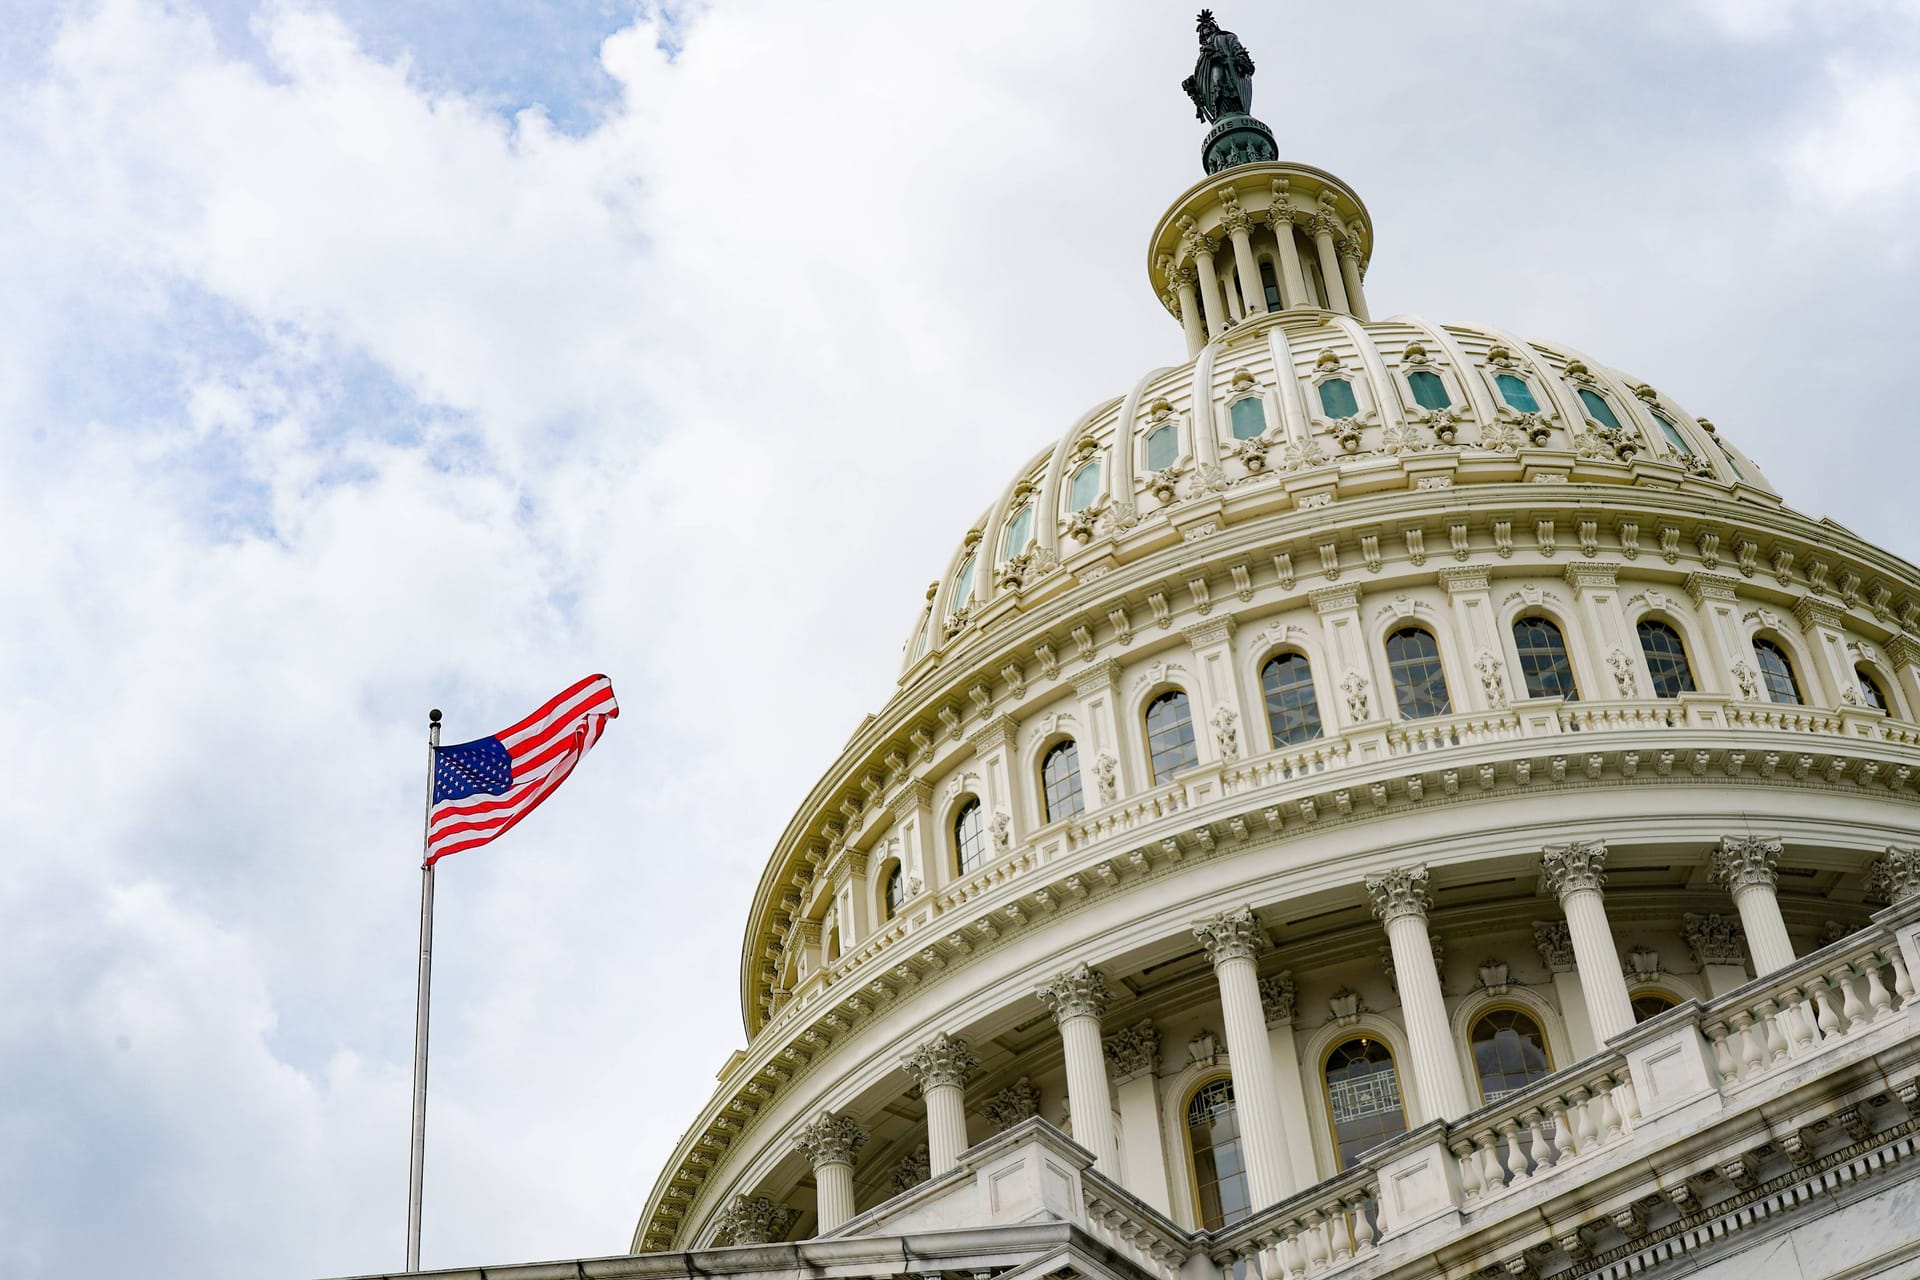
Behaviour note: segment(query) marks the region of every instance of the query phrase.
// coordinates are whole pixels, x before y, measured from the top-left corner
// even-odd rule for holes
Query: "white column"
[[[1818,671],[1808,673],[1802,684],[1809,703],[1821,704],[1812,687],[1815,677],[1825,686],[1833,707],[1859,705],[1859,683],[1847,645],[1845,630],[1846,611],[1833,602],[1807,595],[1796,601],[1793,612],[1809,642]]]
[[[1062,1038],[1074,1141],[1095,1156],[1095,1168],[1112,1178],[1115,1174],[1116,1141],[1112,1123],[1112,1101],[1106,1073],[1101,1019],[1111,998],[1103,976],[1083,963],[1041,985],[1035,992],[1054,1014]]]
[[[1559,920],[1532,922],[1535,946],[1552,979],[1555,997],[1576,1061],[1598,1052],[1599,1045],[1594,1035],[1578,973],[1568,925],[1563,918]]]
[[[1265,933],[1250,908],[1219,913],[1192,928],[1214,965],[1220,994],[1235,1104],[1253,1209],[1257,1211],[1285,1198],[1295,1190],[1287,1155],[1288,1147],[1280,1110],[1275,1069],[1260,995],[1255,956],[1269,945]]]
[[[1283,1132],[1302,1136],[1302,1140],[1288,1143],[1288,1149],[1294,1187],[1309,1187],[1319,1180],[1312,1143],[1303,1139],[1312,1130],[1306,1107],[1306,1090],[1292,1023],[1295,1010],[1296,990],[1291,970],[1258,979],[1270,1054],[1273,1059]]]
[[[1289,309],[1317,305],[1308,292],[1295,238],[1293,216],[1288,179],[1278,178],[1272,182],[1272,201],[1268,210],[1268,224],[1275,238],[1280,257],[1283,305]]]
[[[1420,1092],[1431,1113],[1426,1119],[1454,1120],[1469,1110],[1468,1096],[1450,1031],[1427,925],[1427,869],[1424,865],[1392,870],[1366,878],[1365,885],[1373,910],[1387,930]]]
[[[1602,890],[1607,849],[1603,842],[1587,841],[1546,847],[1541,860],[1541,873],[1559,899],[1565,913],[1582,992],[1596,1040],[1602,1043],[1634,1026],[1630,997],[1604,906]]]
[[[936,1178],[958,1166],[960,1154],[967,1148],[964,1096],[966,1078],[979,1061],[964,1040],[941,1033],[903,1059],[903,1066],[917,1078],[922,1087],[927,1115],[930,1176]]]
[[[1343,285],[1334,238],[1340,225],[1330,212],[1323,210],[1314,216],[1312,226],[1330,309],[1350,314],[1351,308]]]
[[[1750,837],[1725,837],[1713,854],[1711,877],[1728,888],[1738,910],[1758,978],[1792,964],[1795,958],[1777,898],[1775,869],[1783,848],[1781,840]]]
[[[1159,1034],[1151,1019],[1143,1019],[1105,1038],[1104,1045],[1108,1071],[1114,1086],[1121,1123],[1121,1177],[1126,1188],[1164,1214],[1172,1214],[1162,1133],[1157,1070],[1159,1058]]]
[[[853,1175],[855,1153],[869,1140],[870,1134],[849,1117],[832,1115],[823,1111],[794,1137],[793,1146],[810,1161],[815,1172],[817,1205],[816,1234],[828,1234],[850,1219],[855,1213]]]
[[[1230,199],[1226,202],[1222,225],[1229,235],[1241,286],[1242,302],[1245,313],[1251,315],[1262,314],[1266,311],[1264,291],[1250,239],[1250,225],[1247,213]],[[1222,194],[1231,197],[1231,190]]]
[[[1766,695],[1759,685],[1752,648],[1737,619],[1737,579],[1701,571],[1690,574],[1684,584],[1706,619],[1719,667],[1728,683],[1724,687],[1736,697],[1747,697],[1750,687],[1752,700],[1764,700]]]
[[[1207,331],[1196,289],[1197,273],[1191,264],[1183,264],[1173,269],[1170,275],[1179,303],[1182,323],[1188,342],[1190,356],[1197,354],[1207,343]]]
[[[1217,335],[1225,330],[1227,317],[1219,287],[1218,272],[1214,256],[1218,241],[1206,235],[1193,233],[1189,242],[1196,270],[1209,335]]]
[[[1356,235],[1349,235],[1341,239],[1338,246],[1343,283],[1354,316],[1364,322],[1371,320],[1363,296],[1359,261],[1362,251],[1362,244]]]

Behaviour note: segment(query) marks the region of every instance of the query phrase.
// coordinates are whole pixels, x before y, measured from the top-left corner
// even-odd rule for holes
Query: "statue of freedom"
[[[1182,82],[1182,87],[1194,103],[1199,118],[1210,123],[1230,114],[1248,114],[1251,107],[1251,78],[1255,70],[1252,58],[1235,34],[1219,28],[1211,9],[1202,9],[1197,20],[1199,51],[1194,74]]]

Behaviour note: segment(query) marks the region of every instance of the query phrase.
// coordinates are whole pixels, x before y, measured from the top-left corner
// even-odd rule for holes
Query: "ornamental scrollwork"
[[[1269,1028],[1290,1023],[1294,1016],[1296,1003],[1296,985],[1290,970],[1258,979],[1258,986],[1264,1019]]]
[[[1371,720],[1371,714],[1368,679],[1357,671],[1350,671],[1342,682],[1341,687],[1345,695],[1349,713],[1355,723],[1365,723]]]
[[[1390,456],[1422,451],[1429,446],[1415,428],[1407,424],[1395,424],[1383,430],[1382,441],[1382,452]]]
[[[1290,472],[1328,464],[1329,459],[1317,441],[1310,439],[1304,442],[1288,441],[1281,446],[1283,469]]]
[[[1683,936],[1694,956],[1696,963],[1702,965],[1745,965],[1744,936],[1739,919],[1716,914],[1687,913],[1683,918]]]
[[[1482,426],[1476,444],[1479,449],[1509,455],[1516,453],[1524,441],[1524,437],[1517,426],[1507,421],[1498,421]]]
[[[1409,867],[1396,868],[1380,874],[1366,876],[1364,885],[1373,912],[1384,925],[1407,916],[1425,917],[1430,906],[1426,887],[1430,873],[1423,864]]]
[[[1084,962],[1036,987],[1036,994],[1053,1014],[1057,1022],[1064,1022],[1070,1018],[1084,1016],[1101,1017],[1110,1002],[1111,995],[1103,975]]]
[[[1172,503],[1178,495],[1179,481],[1185,470],[1176,464],[1150,474],[1147,480],[1147,488],[1163,506]]]
[[[980,1061],[963,1039],[942,1032],[902,1059],[902,1064],[919,1082],[923,1089],[944,1086],[964,1087],[967,1077]]]
[[[1599,841],[1579,841],[1545,847],[1541,860],[1542,874],[1557,897],[1563,901],[1572,894],[1583,891],[1602,891],[1605,880],[1605,864],[1608,853],[1607,845]]]
[[[1363,425],[1358,418],[1344,418],[1330,421],[1327,425],[1327,431],[1344,453],[1351,455],[1357,454],[1361,449]]]
[[[1745,836],[1741,837],[1725,837],[1712,855],[1711,878],[1732,891],[1755,886],[1774,888],[1777,882],[1777,863],[1783,851],[1783,842],[1778,839]]]
[[[1027,1076],[1023,1076],[988,1099],[984,1109],[994,1133],[998,1133],[1039,1114],[1040,1092]]]
[[[783,1238],[795,1219],[795,1210],[775,1203],[766,1196],[736,1195],[719,1217],[719,1235],[732,1245],[767,1244]]]
[[[870,1133],[848,1116],[837,1116],[822,1112],[815,1120],[801,1129],[794,1139],[793,1145],[815,1168],[834,1163],[852,1165],[857,1152],[870,1138]]]
[[[1874,862],[1868,892],[1891,904],[1920,893],[1920,848],[1893,845],[1888,847],[1884,855]]]
[[[1160,1035],[1151,1019],[1144,1019],[1104,1039],[1103,1048],[1114,1083],[1119,1084],[1155,1071],[1159,1062]]]
[[[1223,760],[1236,760],[1240,755],[1239,736],[1237,725],[1238,713],[1229,707],[1221,706],[1216,709],[1212,718],[1218,752]]]
[[[1638,687],[1637,674],[1630,657],[1623,648],[1616,646],[1610,652],[1607,660],[1612,672],[1620,695],[1625,698],[1638,698]]]
[[[1250,908],[1243,907],[1236,910],[1222,911],[1192,926],[1192,933],[1205,949],[1211,962],[1217,966],[1231,959],[1251,959],[1269,945],[1265,932]]]
[[[1479,674],[1490,707],[1496,710],[1506,709],[1509,703],[1505,681],[1503,662],[1489,650],[1482,650],[1475,661],[1475,667]]]
[[[1733,666],[1733,670],[1742,700],[1757,701],[1762,697],[1757,674],[1752,666],[1744,661],[1737,661]]]
[[[1117,796],[1117,759],[1112,753],[1103,751],[1095,758],[1093,770],[1101,804],[1112,804]]]
[[[1535,946],[1540,955],[1542,963],[1551,973],[1571,972],[1576,966],[1569,926],[1565,920],[1535,921],[1533,927]]]
[[[928,1180],[931,1175],[930,1151],[926,1144],[922,1144],[899,1162],[892,1175],[891,1182],[896,1193],[906,1191]]]

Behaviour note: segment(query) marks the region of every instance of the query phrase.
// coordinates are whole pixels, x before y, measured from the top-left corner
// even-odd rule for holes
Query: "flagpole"
[[[436,708],[429,713],[429,762],[425,816],[423,820],[423,856],[411,1123],[406,1263],[408,1273],[420,1270],[421,1219],[423,1182],[434,879],[434,867],[426,859],[430,834],[435,758],[440,738],[442,713]]]

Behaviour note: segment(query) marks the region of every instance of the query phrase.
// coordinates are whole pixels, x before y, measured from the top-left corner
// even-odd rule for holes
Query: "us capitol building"
[[[1204,176],[1173,200],[1145,244],[1145,280],[1186,350],[1064,427],[984,505],[932,585],[907,642],[899,685],[807,795],[767,862],[746,923],[739,987],[748,1035],[647,1196],[627,1257],[485,1269],[484,1276],[894,1280],[1293,1280],[1297,1277],[1916,1277],[1920,1263],[1920,571],[1831,523],[1797,514],[1732,440],[1669,393],[1560,342],[1373,311],[1366,290],[1375,230],[1359,194],[1329,172],[1279,159],[1271,131],[1250,114],[1254,60],[1206,13],[1189,93],[1205,123]]]

